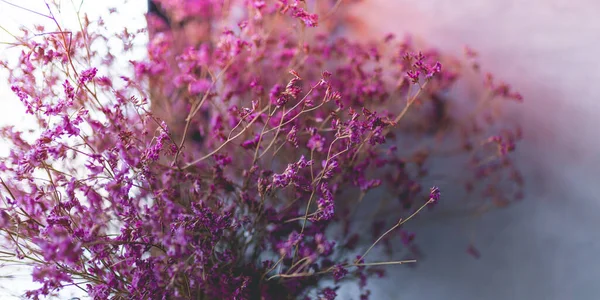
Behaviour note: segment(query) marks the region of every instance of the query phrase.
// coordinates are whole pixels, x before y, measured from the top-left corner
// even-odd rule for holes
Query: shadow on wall
[[[483,69],[512,84],[525,98],[525,103],[511,109],[511,116],[523,125],[525,137],[516,154],[527,183],[527,193],[524,201],[507,209],[486,214],[481,218],[472,217],[439,219],[426,213],[408,227],[418,233],[418,242],[426,255],[414,270],[403,267],[388,267],[389,274],[373,292],[374,299],[600,299],[600,286],[594,282],[600,275],[600,242],[598,230],[600,223],[597,213],[600,203],[592,189],[600,179],[600,142],[597,138],[600,88],[594,83],[600,81],[600,42],[597,38],[600,26],[594,12],[600,11],[600,1],[582,0],[576,5],[564,0],[501,1],[439,0],[366,0],[352,8],[354,33],[359,36],[382,36],[390,31],[400,36],[406,31],[448,53],[460,55],[465,44],[479,51]],[[481,252],[481,259],[475,259],[464,252],[469,243],[475,244]],[[444,201],[457,201],[458,194],[453,194],[452,189],[445,189]]]

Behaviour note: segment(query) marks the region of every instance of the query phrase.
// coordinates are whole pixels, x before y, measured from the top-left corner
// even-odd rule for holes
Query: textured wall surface
[[[374,299],[600,299],[600,287],[597,283],[600,273],[600,232],[600,200],[594,189],[600,181],[600,119],[600,86],[600,22],[597,18],[600,8],[600,2],[592,0],[567,1],[563,0],[452,0],[363,0],[352,12],[363,24],[358,30],[360,35],[370,37],[392,32],[400,34],[407,31],[429,44],[450,52],[461,53],[463,44],[467,44],[479,52],[484,69],[494,72],[498,77],[511,83],[525,96],[526,102],[511,114],[524,125],[526,141],[521,144],[517,155],[528,181],[527,195],[524,202],[477,218],[473,217],[437,218],[424,215],[410,226],[418,233],[418,242],[426,255],[416,269],[389,267],[391,278],[380,281],[380,286],[373,292]],[[478,260],[464,254],[467,243],[474,243],[483,254]],[[457,201],[452,191],[444,193],[444,201]]]

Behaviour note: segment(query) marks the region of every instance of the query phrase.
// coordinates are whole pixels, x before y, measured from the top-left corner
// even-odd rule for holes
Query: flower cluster
[[[411,261],[376,262],[368,254],[375,247],[409,248],[415,235],[401,228],[406,221],[441,200],[438,186],[424,192],[420,183],[429,178],[432,161],[453,154],[461,161],[465,189],[481,202],[517,199],[523,182],[509,155],[521,137],[519,129],[500,122],[495,110],[503,98],[520,98],[505,85],[490,85],[489,98],[475,99],[477,108],[466,117],[456,117],[449,91],[462,73],[458,62],[433,50],[418,50],[409,38],[399,40],[391,36],[368,44],[329,34],[329,25],[343,26],[342,17],[334,13],[340,1],[278,1],[156,0],[153,5],[162,15],[148,14],[149,38],[145,60],[131,60],[131,69],[114,75],[116,49],[106,52],[89,50],[122,42],[124,55],[132,51],[132,39],[147,31],[124,31],[112,36],[95,33],[104,23],[83,18],[81,28],[69,32],[56,22],[56,30],[32,32],[25,30],[18,44],[23,50],[18,64],[1,63],[9,71],[12,90],[43,129],[29,134],[14,127],[2,128],[0,135],[12,143],[10,155],[0,163],[1,190],[0,225],[3,251],[34,266],[33,278],[43,286],[26,294],[35,299],[73,285],[97,299],[335,299],[342,282],[358,282],[362,300],[369,297],[367,278],[383,275],[382,265],[407,263]],[[372,236],[353,228],[362,205],[371,206],[369,192],[377,190],[387,213],[375,212]],[[52,7],[47,15],[55,21]]]

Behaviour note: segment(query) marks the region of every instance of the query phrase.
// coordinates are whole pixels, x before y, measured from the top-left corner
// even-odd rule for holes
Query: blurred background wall
[[[400,36],[407,31],[429,45],[460,55],[465,44],[479,52],[482,68],[513,85],[525,98],[525,103],[511,108],[510,115],[522,123],[525,131],[525,141],[520,144],[516,156],[526,176],[527,192],[523,202],[498,211],[490,212],[479,218],[472,216],[445,218],[425,214],[408,226],[417,232],[417,240],[425,255],[416,268],[388,268],[390,277],[380,281],[372,299],[600,299],[600,260],[597,256],[600,251],[600,200],[595,190],[600,182],[600,57],[600,2],[592,0],[452,0],[362,0],[350,11],[357,21],[353,29],[359,37],[366,38],[393,32]],[[478,260],[465,253],[466,246],[472,242],[482,254]],[[447,187],[443,196],[444,201],[458,201],[452,187]]]

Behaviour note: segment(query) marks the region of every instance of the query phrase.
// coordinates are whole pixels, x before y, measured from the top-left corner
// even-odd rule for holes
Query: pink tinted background
[[[483,218],[467,217],[436,219],[425,215],[411,227],[418,233],[418,242],[426,255],[414,271],[403,268],[389,268],[389,279],[381,280],[372,299],[600,299],[600,286],[596,283],[600,275],[600,213],[600,203],[595,189],[600,182],[600,118],[598,97],[600,90],[600,18],[600,2],[592,0],[567,1],[561,0],[363,0],[352,9],[352,13],[363,25],[353,30],[362,38],[378,37],[390,31],[400,36],[407,31],[428,44],[460,56],[465,43],[478,51],[483,69],[495,73],[498,78],[509,82],[524,95],[526,103],[511,108],[510,116],[523,124],[526,138],[516,155],[528,182],[526,200],[507,209],[486,214]],[[465,254],[466,246],[473,242],[483,255],[477,260]],[[445,201],[457,201],[458,194],[449,188],[444,195]]]

